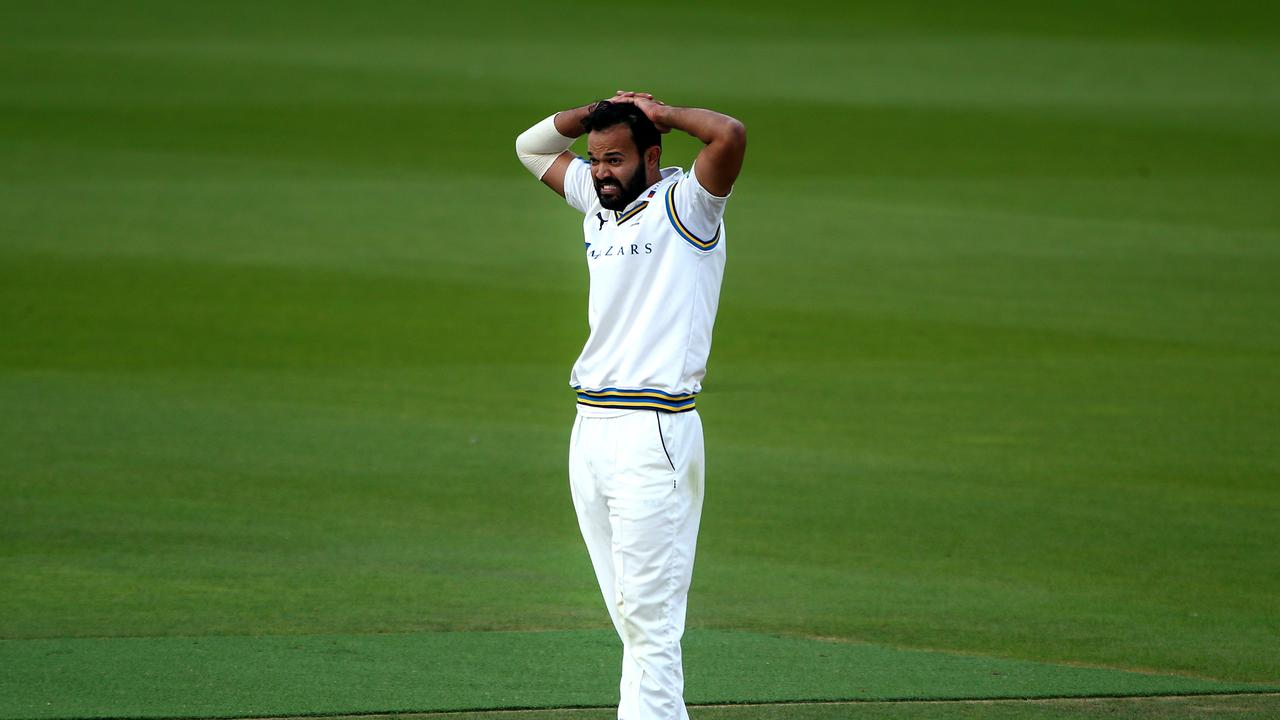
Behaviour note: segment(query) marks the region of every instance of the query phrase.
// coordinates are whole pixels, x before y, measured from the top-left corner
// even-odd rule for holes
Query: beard
[[[623,184],[618,183],[616,179],[610,179],[602,181],[593,178],[596,192],[602,206],[607,209],[616,211],[623,210],[632,202],[647,188],[645,166],[641,162],[631,177]],[[619,193],[611,198],[607,198],[601,194],[601,190],[606,187],[618,188]]]

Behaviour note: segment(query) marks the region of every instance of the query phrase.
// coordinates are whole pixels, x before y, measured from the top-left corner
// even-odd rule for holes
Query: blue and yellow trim
[[[674,191],[679,182],[675,182],[667,189],[665,205],[668,217],[672,225],[679,235],[696,248],[703,251],[713,250],[719,242],[721,229],[718,225],[714,236],[709,240],[703,240],[699,238],[686,228],[680,220],[675,210],[674,197]]]
[[[633,208],[623,213],[615,211],[615,225],[621,225],[633,218],[646,208],[649,203],[648,201],[644,201]]]
[[[592,391],[575,386],[578,404],[594,407],[626,409],[649,409],[672,413],[686,412],[695,409],[696,394],[674,394],[654,389],[643,389],[633,390],[629,389],[607,388]]]

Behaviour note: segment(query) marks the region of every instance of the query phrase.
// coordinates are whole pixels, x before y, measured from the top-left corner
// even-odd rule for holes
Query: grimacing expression
[[[603,207],[612,210],[623,210],[649,186],[645,157],[637,150],[629,127],[621,124],[592,132],[588,135],[588,159],[591,166],[592,178],[597,195]]]

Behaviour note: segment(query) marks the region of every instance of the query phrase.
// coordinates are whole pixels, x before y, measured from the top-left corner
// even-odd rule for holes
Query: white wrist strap
[[[536,178],[541,179],[551,167],[560,154],[572,146],[574,139],[561,135],[555,126],[553,114],[522,133],[516,138],[516,152],[521,162]]]

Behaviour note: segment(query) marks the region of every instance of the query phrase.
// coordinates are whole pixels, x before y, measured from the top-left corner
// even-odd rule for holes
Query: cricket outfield
[[[586,3],[554,15],[519,3],[5,3],[0,6],[0,692],[0,718],[223,717],[474,711],[463,718],[608,718],[618,655],[570,506],[565,465],[573,405],[567,372],[587,333],[580,219],[515,161],[514,135],[548,113],[626,88],[728,112],[748,125],[747,161],[726,215],[728,262],[708,377],[698,407],[707,432],[708,492],[689,612],[688,699],[705,719],[1276,717],[1280,704],[1280,234],[1280,17],[1248,3],[1077,3],[1057,9],[1019,4],[657,3],[638,14]],[[668,135],[665,164],[689,164],[697,141]]]

